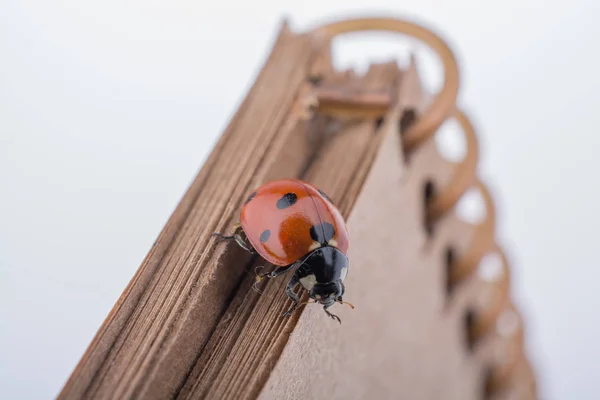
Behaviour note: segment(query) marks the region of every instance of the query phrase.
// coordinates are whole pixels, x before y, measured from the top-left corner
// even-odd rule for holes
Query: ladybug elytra
[[[278,268],[269,273],[257,274],[257,283],[266,278],[274,278],[293,269],[295,273],[287,284],[286,293],[293,303],[292,307],[282,315],[289,316],[300,304],[299,298],[293,291],[298,284],[308,291],[309,298],[314,302],[322,304],[327,315],[341,323],[339,318],[327,310],[336,303],[353,305],[341,300],[345,292],[344,281],[348,272],[349,262],[347,256],[349,237],[344,219],[338,209],[323,191],[306,182],[294,179],[284,179],[266,183],[249,195],[242,208],[239,223],[234,228],[231,236],[225,236],[216,232],[212,234],[222,238],[235,240],[238,245],[252,254],[257,253]],[[250,244],[241,236],[243,231]]]

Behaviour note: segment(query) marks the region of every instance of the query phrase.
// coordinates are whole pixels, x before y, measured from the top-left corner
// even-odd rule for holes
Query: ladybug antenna
[[[337,301],[341,304],[345,304],[349,305],[352,309],[356,308],[350,303],[345,301],[343,301],[340,299]]]

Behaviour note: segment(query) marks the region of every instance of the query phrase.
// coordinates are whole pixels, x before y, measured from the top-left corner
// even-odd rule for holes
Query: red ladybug
[[[299,298],[293,291],[298,284],[302,285],[308,292],[310,298],[323,305],[327,315],[341,323],[340,318],[326,310],[337,302],[343,304],[342,297],[345,291],[343,282],[347,275],[349,263],[347,256],[349,237],[343,217],[337,208],[323,191],[306,182],[293,179],[285,179],[270,182],[261,186],[247,198],[241,211],[240,223],[235,226],[232,236],[224,236],[217,232],[213,234],[225,239],[233,239],[243,248],[253,254],[257,252],[266,260],[279,267],[269,273],[257,275],[257,282],[264,278],[273,278],[295,268],[295,273],[287,285],[286,294],[293,301],[293,305],[283,316],[290,315],[299,305]],[[241,235],[242,230],[250,242],[249,246]]]

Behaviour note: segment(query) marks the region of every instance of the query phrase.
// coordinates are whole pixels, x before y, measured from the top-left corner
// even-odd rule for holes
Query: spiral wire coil
[[[503,249],[496,243],[495,236],[496,213],[493,200],[487,187],[477,176],[477,168],[479,152],[475,130],[468,117],[456,105],[459,83],[459,70],[453,53],[444,41],[429,29],[415,23],[393,18],[361,18],[333,22],[314,29],[313,33],[330,39],[344,33],[360,31],[391,31],[411,36],[425,43],[437,53],[444,66],[444,83],[427,110],[417,117],[406,113],[412,110],[405,110],[404,119],[400,124],[405,130],[401,134],[404,152],[409,155],[426,142],[432,140],[444,122],[452,118],[456,119],[462,128],[467,144],[467,154],[461,162],[455,165],[454,173],[448,184],[434,192],[426,204],[427,219],[433,224],[452,211],[467,191],[473,188],[478,189],[482,196],[486,207],[486,219],[476,226],[472,242],[468,250],[448,260],[448,284],[455,286],[473,277],[484,256],[495,253],[501,261],[501,278],[491,283],[482,284],[481,289],[490,292],[491,299],[485,307],[477,307],[465,329],[465,334],[475,341],[485,338],[491,340],[499,350],[488,355],[489,369],[486,380],[486,392],[489,397],[517,395],[535,399],[535,379],[531,366],[524,353],[523,344],[523,321],[509,298],[509,263]],[[355,118],[379,118],[389,111],[389,105],[383,102],[374,109],[370,108],[363,111],[354,107],[350,112],[342,103],[321,104],[317,106],[318,113],[333,117],[339,117],[351,115]]]

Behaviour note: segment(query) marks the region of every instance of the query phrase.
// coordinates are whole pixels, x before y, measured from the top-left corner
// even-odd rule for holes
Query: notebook
[[[432,30],[410,21],[385,17],[334,21],[306,32],[293,32],[285,20],[257,79],[137,271],[85,352],[58,398],[229,399],[482,399],[535,398],[535,375],[526,354],[523,318],[510,299],[510,262],[495,237],[494,203],[490,189],[477,175],[478,139],[468,116],[456,106],[459,89],[459,69],[451,48]],[[284,291],[290,274],[256,284],[256,271],[274,269],[273,265],[231,243],[221,241],[211,233],[229,231],[239,220],[240,209],[252,190],[265,182],[285,178],[301,178],[325,191],[345,218],[350,237],[348,272],[344,297],[355,309],[338,304],[333,307],[343,323],[327,318],[321,307],[307,304],[288,317],[281,316],[291,305]],[[438,94],[424,91],[414,56],[406,69],[394,62],[373,63],[365,75],[334,69],[331,54],[332,39],[347,32],[382,30],[412,36],[433,49],[444,63],[444,85]],[[444,121],[454,120],[461,126],[467,153],[458,163],[444,159],[434,139]],[[455,210],[459,200],[472,191],[480,194],[486,215],[476,223],[465,221]],[[296,290],[303,301],[308,298],[303,290]]]

